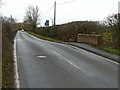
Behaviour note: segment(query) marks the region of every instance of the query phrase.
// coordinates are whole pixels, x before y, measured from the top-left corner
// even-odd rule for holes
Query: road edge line
[[[118,64],[120,63],[120,61],[117,61],[115,58],[115,60],[112,58],[111,58],[99,53],[95,53],[95,52],[82,47],[69,43],[59,42],[53,42],[55,43],[64,44],[65,45],[69,45],[82,49],[95,55],[97,55],[103,57],[107,59],[111,59],[106,61],[108,61],[113,63]],[[33,36],[38,39],[41,39],[37,37],[28,33],[29,32],[24,32],[27,34]],[[49,40],[44,40],[47,41]],[[48,41],[51,42],[53,41]],[[42,38],[42,40],[43,40],[43,39]],[[119,58],[119,57],[118,56],[118,58]]]
[[[102,54],[98,53],[95,52],[82,47],[72,44],[67,44],[81,49],[82,49],[86,51],[94,54],[105,58],[107,59],[111,59],[110,60],[106,60],[108,61],[116,64],[119,64],[119,61],[113,59],[106,56]]]
[[[16,48],[16,38],[14,38],[14,55],[13,53],[14,57],[14,76],[15,82],[14,80],[15,85],[15,88],[20,88],[19,81],[18,69],[17,65],[17,61]]]

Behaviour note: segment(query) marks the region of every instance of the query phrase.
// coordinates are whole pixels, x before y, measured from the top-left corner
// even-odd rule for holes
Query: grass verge
[[[60,42],[58,40],[47,37],[42,36],[29,31],[26,32],[34,36],[35,36],[44,40],[46,40],[54,42]]]
[[[120,50],[116,49],[113,49],[112,47],[106,47],[102,49],[108,52],[113,54],[120,55]]]
[[[8,22],[4,22],[3,24],[2,31],[2,86],[3,90],[5,88],[14,88],[14,70],[13,55],[13,51],[14,47],[13,49],[14,42],[13,42],[16,32],[12,27],[11,29],[12,25]]]

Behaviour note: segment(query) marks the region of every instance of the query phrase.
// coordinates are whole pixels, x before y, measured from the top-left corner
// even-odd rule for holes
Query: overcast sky
[[[73,21],[89,20],[100,21],[107,17],[107,16],[118,12],[118,4],[119,0],[56,0],[57,3],[57,19],[56,23],[59,24],[61,24]],[[41,23],[43,26],[46,20],[50,20],[50,23],[52,18],[53,20],[53,13],[54,9],[52,8],[51,8],[54,4],[54,2],[55,0],[3,0],[4,4],[1,9],[2,15],[10,17],[9,16],[12,14],[13,17],[17,19],[17,20],[21,22],[23,19],[25,15],[25,12],[27,8],[29,5],[38,6],[41,14]],[[52,9],[48,12],[46,12],[50,9],[50,8]],[[70,3],[67,3],[68,2]]]

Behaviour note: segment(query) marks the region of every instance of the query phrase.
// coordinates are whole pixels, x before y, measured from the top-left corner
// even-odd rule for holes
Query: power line
[[[75,2],[77,0],[73,0],[69,1],[56,4],[58,5],[62,5],[63,4]],[[48,13],[48,12],[52,10],[54,6],[53,6],[46,11],[46,12],[41,15],[41,17],[42,17]]]
[[[70,0],[72,1],[61,2],[63,3],[58,3],[58,5],[60,5],[70,3],[77,1],[78,0]]]
[[[46,14],[53,9],[53,7],[54,7],[54,25],[56,24],[56,1],[55,2],[54,6],[50,7],[52,8],[50,8],[43,14],[40,16],[42,17]],[[60,3],[57,4],[58,5],[69,3],[75,2],[77,0],[73,0],[69,1]]]
[[[53,6],[46,11],[46,12],[41,15],[41,17],[42,17],[48,13],[48,12],[52,10],[54,6]]]

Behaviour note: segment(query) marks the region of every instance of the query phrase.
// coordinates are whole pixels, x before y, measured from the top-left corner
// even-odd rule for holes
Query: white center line
[[[71,65],[75,67],[83,72],[85,72],[85,71],[76,65],[71,62],[60,54],[53,50],[52,50],[54,53],[61,57],[66,61],[71,64]]]

